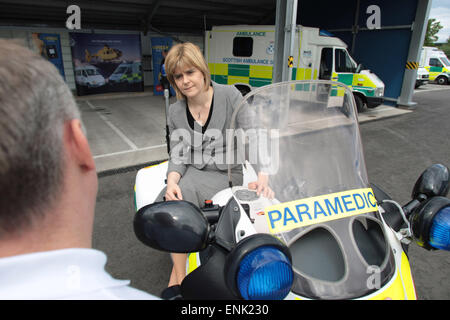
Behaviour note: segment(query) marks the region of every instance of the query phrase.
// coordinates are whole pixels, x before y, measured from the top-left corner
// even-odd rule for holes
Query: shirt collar
[[[129,280],[117,280],[111,277],[104,269],[107,259],[106,255],[102,252],[94,249],[87,249],[74,248],[33,253],[3,258],[0,258],[0,299],[58,299],[73,295],[77,295],[105,288],[129,285]]]

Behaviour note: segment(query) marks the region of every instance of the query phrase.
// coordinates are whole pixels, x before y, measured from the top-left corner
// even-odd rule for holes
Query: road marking
[[[97,113],[102,120],[117,134],[123,139],[125,143],[127,143],[129,147],[133,150],[137,150],[139,149],[124,133],[108,120],[108,118],[102,114],[97,112]],[[87,99],[86,102],[90,108],[94,111],[97,111],[94,105],[92,105]]]
[[[130,150],[121,151],[107,154],[98,155],[93,157],[94,159],[98,159],[112,156],[124,154],[129,153],[142,151],[154,149],[163,147],[167,147],[167,145],[165,144],[160,144],[162,145],[148,146],[150,147],[141,148]]]
[[[450,90],[450,88],[434,88],[430,89],[425,89],[417,90],[419,89],[414,90],[414,93],[427,92],[431,91]]]

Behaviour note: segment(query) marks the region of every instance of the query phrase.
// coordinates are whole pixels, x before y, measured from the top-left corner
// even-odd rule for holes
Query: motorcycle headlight
[[[291,263],[291,256],[288,248],[277,239],[267,234],[257,234],[248,237],[239,242],[235,248],[228,255],[225,267],[225,276],[228,288],[238,297],[248,300],[280,300],[285,298],[290,291],[293,283],[294,276]]]
[[[450,199],[438,196],[429,199],[420,205],[410,216],[411,228],[412,233],[417,244],[422,247],[429,250],[440,249],[450,251]]]

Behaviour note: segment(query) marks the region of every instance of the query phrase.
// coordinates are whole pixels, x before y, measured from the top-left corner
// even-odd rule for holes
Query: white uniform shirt
[[[59,250],[33,253],[3,258],[0,258],[0,299],[87,299],[98,299],[102,300],[113,299],[160,299],[154,296],[129,286],[130,280],[116,280],[104,270],[107,258],[103,252],[92,249],[73,249]]]

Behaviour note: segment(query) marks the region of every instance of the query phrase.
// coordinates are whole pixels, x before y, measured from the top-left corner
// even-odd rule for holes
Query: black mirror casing
[[[364,68],[363,64],[358,64],[355,70],[355,73],[360,73]]]
[[[134,221],[134,231],[137,238],[146,245],[158,250],[176,253],[184,253],[200,251],[207,246],[210,227],[206,218],[197,206],[189,202],[180,200],[182,201],[170,201],[154,203],[143,207],[135,214]]]
[[[448,194],[450,185],[450,178],[449,169],[445,166],[441,164],[434,164],[426,169],[421,175],[416,182],[413,189],[412,194],[412,199],[418,199],[422,194],[429,198],[436,196],[442,196],[444,197]]]

